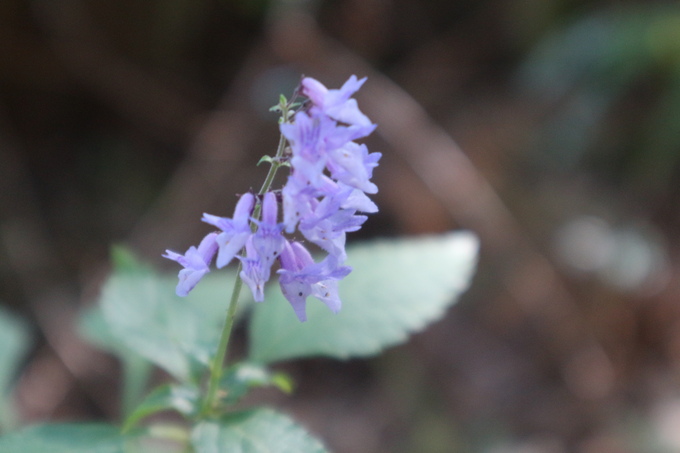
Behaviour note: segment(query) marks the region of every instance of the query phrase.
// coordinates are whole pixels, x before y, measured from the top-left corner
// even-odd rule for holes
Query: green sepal
[[[127,418],[123,426],[123,432],[127,432],[144,418],[159,412],[173,410],[183,415],[189,419],[198,413],[200,392],[195,386],[189,385],[173,385],[167,384],[158,387],[149,394],[146,397]]]

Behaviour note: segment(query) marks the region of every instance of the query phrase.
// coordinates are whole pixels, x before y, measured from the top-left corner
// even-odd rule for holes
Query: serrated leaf
[[[406,239],[377,240],[348,248],[348,263],[354,271],[339,284],[343,306],[339,314],[333,314],[320,302],[310,297],[307,304],[308,322],[299,322],[278,287],[270,287],[264,303],[256,305],[250,327],[250,359],[254,361],[271,362],[298,357],[327,356],[338,358],[361,357],[373,355],[388,347],[404,342],[409,335],[420,330],[443,315],[446,310],[468,286],[476,263],[478,244],[477,237],[467,231],[441,235]]]
[[[5,453],[125,453],[126,438],[120,434],[120,430],[114,426],[103,424],[86,424],[68,423],[66,424],[51,424],[34,426],[3,436],[0,440],[0,452]]]
[[[235,273],[228,271],[216,272],[204,278],[188,297],[182,298],[175,295],[176,278],[158,274],[140,264],[135,271],[127,262],[124,271],[115,271],[103,287],[99,303],[109,332],[102,332],[102,341],[112,336],[117,343],[132,350],[169,372],[182,381],[194,380],[203,367],[207,365],[216,348],[222,323],[224,319],[228,302],[235,279]],[[242,291],[242,299],[248,300],[247,293]]]
[[[328,452],[320,442],[312,437],[302,428],[286,416],[269,409],[259,409],[227,415],[217,420],[200,422],[193,430],[191,439],[196,453],[220,453],[224,452],[245,453],[323,453]]]
[[[184,385],[163,385],[153,390],[137,407],[129,416],[126,420],[123,429],[124,433],[128,431],[138,423],[142,419],[159,412],[169,410],[174,410],[185,416],[190,416],[196,413],[200,396],[197,388],[192,386]]]

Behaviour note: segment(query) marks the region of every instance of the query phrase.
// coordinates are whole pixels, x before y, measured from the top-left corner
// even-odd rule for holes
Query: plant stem
[[[216,404],[216,396],[222,374],[223,364],[228,348],[231,333],[235,318],[235,313],[241,288],[243,283],[241,278],[237,278],[232,293],[224,325],[215,357],[211,364],[210,377],[208,389],[201,412],[202,415],[206,415],[213,409]],[[237,277],[243,267],[240,262],[237,269]]]
[[[217,405],[217,393],[222,375],[223,367],[227,352],[232,329],[235,321],[236,308],[238,304],[238,299],[243,283],[242,279],[238,277],[235,283],[228,308],[217,351],[210,368],[210,375],[208,389],[201,411],[201,415],[204,416],[211,414]],[[263,184],[258,195],[262,195],[270,189],[277,171],[281,165],[280,161],[274,160],[271,164],[270,168]],[[286,139],[281,134],[275,158],[281,158],[285,149]],[[261,203],[258,203],[253,212],[253,218],[258,220],[261,210]],[[242,269],[242,264],[240,261],[235,275],[239,276]],[[283,112],[283,118],[287,118],[287,107]],[[255,223],[252,223],[252,229],[256,228]]]

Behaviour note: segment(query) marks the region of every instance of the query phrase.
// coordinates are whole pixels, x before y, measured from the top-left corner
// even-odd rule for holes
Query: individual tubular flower
[[[340,89],[329,89],[315,79],[307,77],[302,80],[302,93],[311,100],[315,108],[319,109],[326,115],[338,121],[353,125],[364,126],[371,125],[371,121],[359,110],[356,100],[350,98],[363,84],[368,78],[359,79],[353,74],[343,85]]]
[[[367,147],[363,144],[358,144],[354,142],[348,142],[343,147],[330,151],[326,165],[333,179],[353,187],[361,190],[366,193],[373,194],[377,193],[378,189],[376,185],[370,181],[373,172],[373,168],[377,166],[378,162],[381,157],[381,153],[369,153]]]
[[[185,297],[196,285],[209,270],[209,265],[218,249],[218,245],[216,239],[218,234],[213,232],[206,235],[197,248],[192,246],[188,249],[184,255],[179,254],[167,249],[163,257],[176,261],[184,267],[178,274],[179,281],[176,288],[176,294],[181,297]]]
[[[379,210],[376,204],[361,190],[345,186],[341,183],[337,184],[344,190],[349,190],[349,195],[341,202],[340,207],[344,209],[353,209],[360,212],[367,213],[377,213]]]
[[[247,193],[242,195],[237,204],[235,209],[233,218],[228,218],[220,217],[204,213],[202,221],[217,227],[222,231],[217,237],[217,242],[219,246],[219,250],[216,262],[217,267],[221,268],[229,264],[236,255],[244,246],[252,233],[249,223],[254,204],[255,196],[251,193]]]
[[[348,190],[340,190],[332,196],[326,196],[319,202],[314,200],[312,211],[300,221],[299,230],[307,239],[332,255],[341,262],[346,259],[345,245],[346,239],[346,233],[358,230],[368,217],[356,215],[356,209],[341,209],[342,204],[346,202],[353,190],[349,187]]]
[[[300,223],[300,230],[306,239],[307,239],[327,252],[341,262],[345,260],[347,256],[345,251],[346,233],[349,232],[357,231],[367,218],[366,216],[356,215],[354,210],[340,210],[332,215],[315,223],[308,227],[304,224]]]
[[[264,265],[270,268],[283,249],[285,240],[282,234],[283,224],[277,223],[278,207],[276,196],[273,192],[269,192],[264,195],[262,206],[262,221],[252,220],[259,226],[256,232],[252,237],[253,246],[258,254]]]
[[[262,302],[264,299],[264,287],[270,276],[270,267],[262,260],[253,243],[252,235],[247,241],[245,245],[246,253],[245,257],[238,256],[237,258],[241,261],[243,268],[239,275],[242,280],[248,285],[256,302]]]
[[[345,266],[340,266],[338,261],[331,254],[319,263],[315,263],[310,253],[303,245],[298,242],[291,243],[287,241],[279,258],[281,265],[279,272],[279,281],[282,292],[293,308],[296,315],[300,321],[306,321],[306,298],[311,295],[322,301],[331,311],[336,312],[341,308],[341,301],[338,294],[337,281],[349,274],[352,268]]]

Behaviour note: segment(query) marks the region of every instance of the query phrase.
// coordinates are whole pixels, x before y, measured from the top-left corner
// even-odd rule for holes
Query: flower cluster
[[[373,213],[379,210],[366,194],[375,194],[378,190],[370,178],[382,154],[369,152],[366,146],[355,141],[368,135],[377,127],[359,110],[356,100],[351,97],[366,80],[353,76],[339,89],[329,89],[313,78],[303,78],[300,91],[309,100],[291,118],[279,126],[289,145],[281,159],[289,163],[291,170],[285,185],[280,191],[268,191],[260,195],[249,193],[240,196],[232,218],[204,214],[203,221],[218,228],[218,232],[209,233],[197,247],[190,247],[183,256],[168,250],[164,256],[181,264],[184,268],[179,272],[178,295],[186,296],[209,270],[209,265],[216,254],[216,267],[223,268],[236,258],[242,265],[241,278],[249,287],[256,302],[264,300],[264,285],[269,280],[273,263],[278,260],[280,267],[277,271],[281,290],[302,322],[306,319],[306,299],[310,295],[322,301],[335,313],[341,308],[341,302],[338,295],[338,281],[350,272],[351,268],[344,265],[346,233],[358,230],[368,217],[357,213]],[[327,253],[320,262],[315,262],[307,248],[298,240],[285,238],[284,233],[292,234],[297,232]],[[259,202],[261,217],[253,216]],[[279,223],[279,203],[282,207],[282,221]]]

